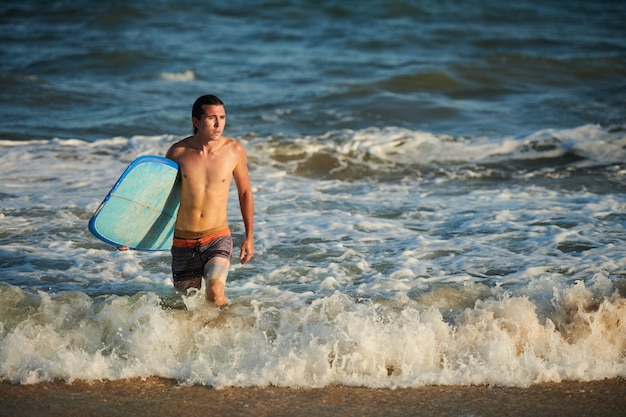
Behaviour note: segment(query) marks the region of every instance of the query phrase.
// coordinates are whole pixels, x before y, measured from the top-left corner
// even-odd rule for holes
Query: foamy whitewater
[[[429,384],[480,384],[521,386],[550,381],[602,379],[626,375],[626,259],[624,255],[626,208],[625,180],[626,138],[623,130],[589,125],[567,130],[546,130],[522,137],[455,137],[397,128],[333,131],[321,137],[272,138],[250,135],[240,138],[250,156],[250,170],[256,198],[256,257],[244,267],[234,260],[227,287],[230,306],[222,311],[207,303],[201,293],[176,294],[172,288],[168,252],[119,252],[90,235],[86,227],[89,218],[128,163],[142,154],[163,154],[177,136],[121,137],[90,142],[79,140],[1,141],[2,230],[0,301],[0,378],[11,382],[30,383],[53,380],[97,380],[156,376],[217,387],[252,386],[322,387],[334,384],[374,387],[414,387]],[[242,228],[237,203],[233,198],[229,213],[236,243],[241,241]]]

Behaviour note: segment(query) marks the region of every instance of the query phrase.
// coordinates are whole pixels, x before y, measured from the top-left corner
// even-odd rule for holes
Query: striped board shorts
[[[216,257],[221,257],[230,260],[233,248],[233,242],[228,228],[197,239],[192,239],[174,238],[173,245],[171,249],[172,259],[172,273],[174,282],[184,281],[203,277],[205,265],[212,259]]]

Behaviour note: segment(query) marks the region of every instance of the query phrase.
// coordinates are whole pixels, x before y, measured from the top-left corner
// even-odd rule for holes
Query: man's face
[[[226,122],[226,115],[224,106],[220,105],[204,105],[203,108],[204,113],[200,119],[193,119],[194,126],[198,129],[198,132],[209,136],[212,140],[216,140],[220,138],[223,132]]]

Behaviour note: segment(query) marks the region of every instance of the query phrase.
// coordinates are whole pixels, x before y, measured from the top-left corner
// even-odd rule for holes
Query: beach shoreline
[[[475,386],[429,386],[417,388],[383,389],[337,386],[319,389],[309,388],[233,388],[215,389],[204,386],[181,386],[176,381],[153,377],[145,380],[137,379],[96,382],[49,382],[25,385],[0,382],[0,416],[7,416],[175,416],[179,417],[205,415],[256,416],[433,416],[560,416],[564,415],[614,417],[626,415],[626,379],[618,378],[587,382],[570,382],[539,384],[526,388]]]

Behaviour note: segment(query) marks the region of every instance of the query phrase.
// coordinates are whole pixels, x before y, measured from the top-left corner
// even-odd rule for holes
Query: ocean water
[[[163,1],[99,2],[83,0],[2,2],[0,11],[0,380],[17,383],[159,377],[200,385],[318,387],[337,385],[384,387],[481,384],[525,387],[535,383],[626,377],[626,4],[615,1],[586,2],[408,1]],[[119,252],[90,235],[87,222],[127,164],[140,155],[163,155],[170,145],[191,132],[190,108],[197,95],[215,93],[225,101],[228,115],[227,133],[246,147],[256,203],[256,255],[248,265],[233,262],[227,286],[228,309],[208,305],[200,293],[178,294],[172,289],[169,252]],[[234,192],[228,210],[236,247],[244,232]]]

